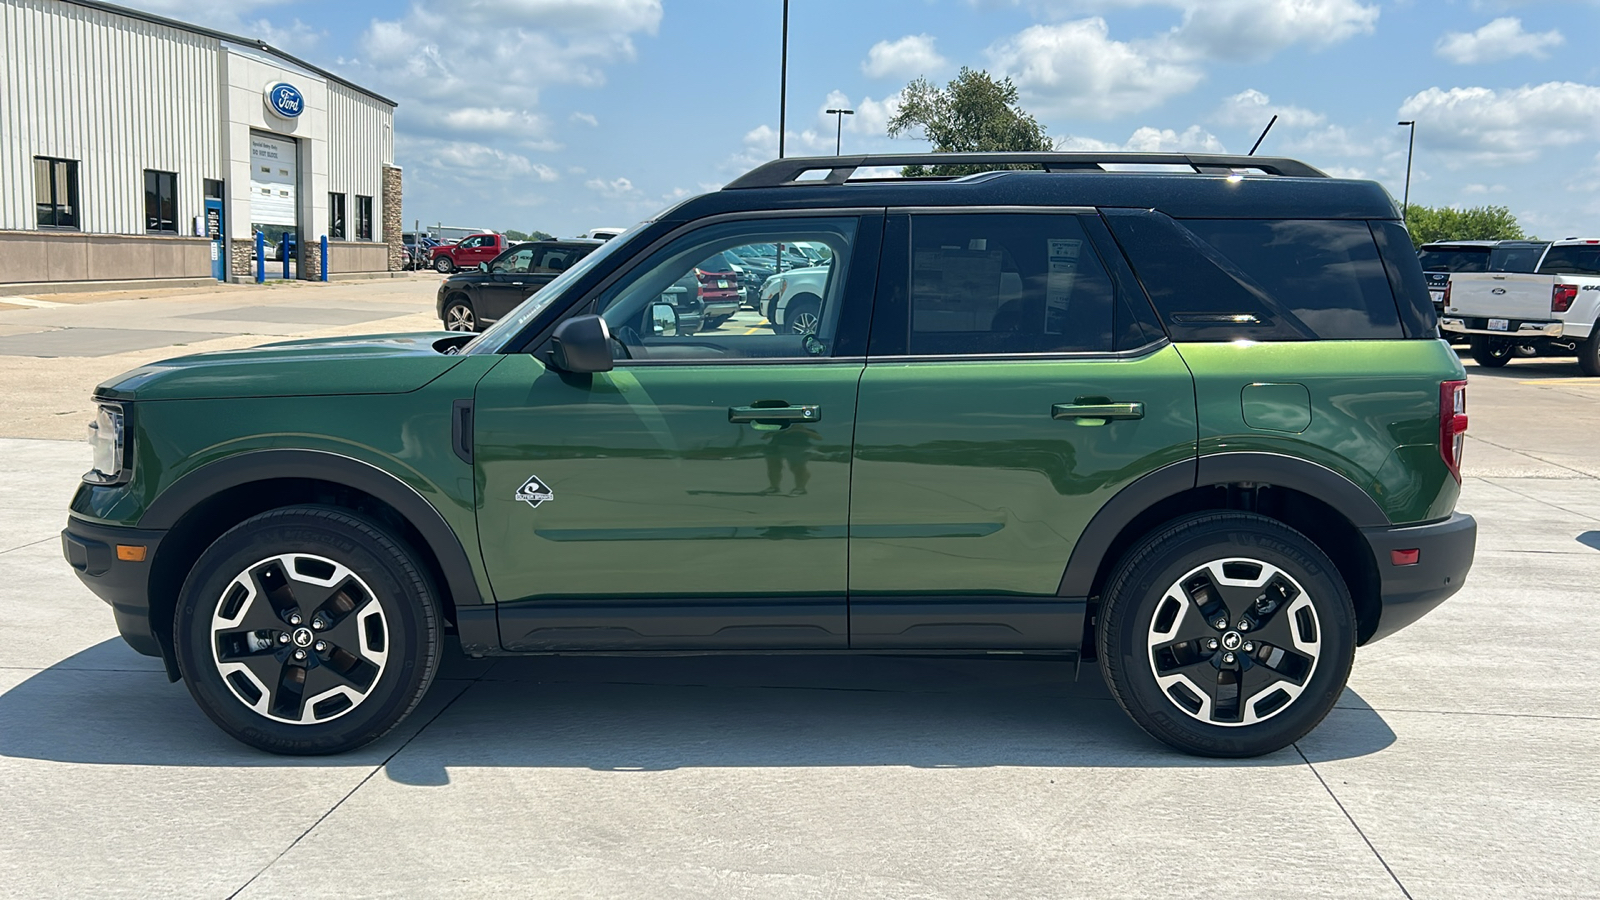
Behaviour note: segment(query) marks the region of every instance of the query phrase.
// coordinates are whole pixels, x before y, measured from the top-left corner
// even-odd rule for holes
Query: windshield
[[[496,353],[541,312],[572,283],[585,275],[627,243],[627,239],[649,223],[641,223],[601,245],[554,279],[493,325],[463,346],[460,351],[464,354]]]

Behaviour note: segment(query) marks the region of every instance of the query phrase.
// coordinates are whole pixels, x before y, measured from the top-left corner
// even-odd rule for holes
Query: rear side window
[[[1490,253],[1490,247],[1473,248],[1451,247],[1442,247],[1436,248],[1424,247],[1419,254],[1419,260],[1424,271],[1435,272],[1487,272]]]
[[[1044,214],[953,214],[913,216],[911,230],[910,317],[908,352],[913,355],[1010,354],[1110,351],[1115,303],[1112,282],[1076,216]]]
[[[1537,271],[1541,274],[1563,274],[1600,275],[1600,245],[1560,245],[1551,247]]]
[[[1175,220],[1151,211],[1106,210],[1107,220],[1175,341],[1398,339],[1404,337],[1393,293],[1368,223],[1356,220]]]

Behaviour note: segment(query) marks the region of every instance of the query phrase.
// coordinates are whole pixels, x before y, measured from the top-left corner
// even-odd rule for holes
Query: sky
[[[791,0],[786,155],[828,155],[835,150],[835,106],[857,110],[842,122],[845,153],[928,150],[919,137],[888,138],[885,128],[907,83],[920,76],[942,85],[966,65],[1008,78],[1060,149],[1246,152],[1274,114],[1280,116],[1258,153],[1299,158],[1336,176],[1378,180],[1398,199],[1405,189],[1408,130],[1396,121],[1416,121],[1410,199],[1426,206],[1508,206],[1531,235],[1600,235],[1600,0],[1103,0]],[[782,0],[432,0],[410,4],[375,0],[122,0],[158,14],[261,39],[396,101],[396,162],[404,168],[404,221],[575,235],[594,227],[631,225],[690,195],[713,190],[777,154]]]

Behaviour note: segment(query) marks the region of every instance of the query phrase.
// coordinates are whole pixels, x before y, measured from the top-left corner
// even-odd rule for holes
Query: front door
[[[515,355],[496,366],[477,387],[475,456],[482,551],[498,603],[502,644],[510,650],[609,649],[794,649],[847,647],[847,533],[857,385],[863,370],[861,331],[876,261],[876,239],[860,240],[861,223],[853,218],[748,220],[710,226],[679,236],[581,306],[604,316],[615,339],[616,366],[610,373],[576,376],[550,369],[541,353]],[[863,276],[837,288],[815,333],[774,336],[751,320],[708,335],[676,334],[661,296],[710,252],[758,239],[808,239],[826,242]]]
[[[1129,324],[1125,304],[1078,215],[1042,213],[895,216],[890,233],[911,229],[907,243],[887,242],[882,270],[900,282],[879,287],[871,354],[859,391],[851,520],[851,645],[856,648],[1075,649],[1081,643],[1083,599],[1056,597],[1072,549],[1088,522],[1109,497],[1142,474],[1195,455],[1196,431],[1193,380],[1173,347]]]
[[[533,261],[538,251],[534,245],[524,245],[507,251],[491,262],[488,277],[479,282],[477,310],[480,319],[485,322],[493,322],[503,317],[518,305],[530,292],[527,288]]]

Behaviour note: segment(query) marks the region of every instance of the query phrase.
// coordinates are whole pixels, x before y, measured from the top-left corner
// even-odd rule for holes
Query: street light
[[[849,109],[838,108],[825,110],[825,114],[836,114],[836,156],[840,155],[842,136],[842,119],[843,115],[853,115],[856,111]]]
[[[1398,121],[1397,126],[1409,126],[1410,132],[1408,147],[1407,165],[1403,204],[1403,223],[1407,219],[1409,208],[1409,183],[1411,179],[1412,157],[1414,148],[1415,126],[1415,121]]]

